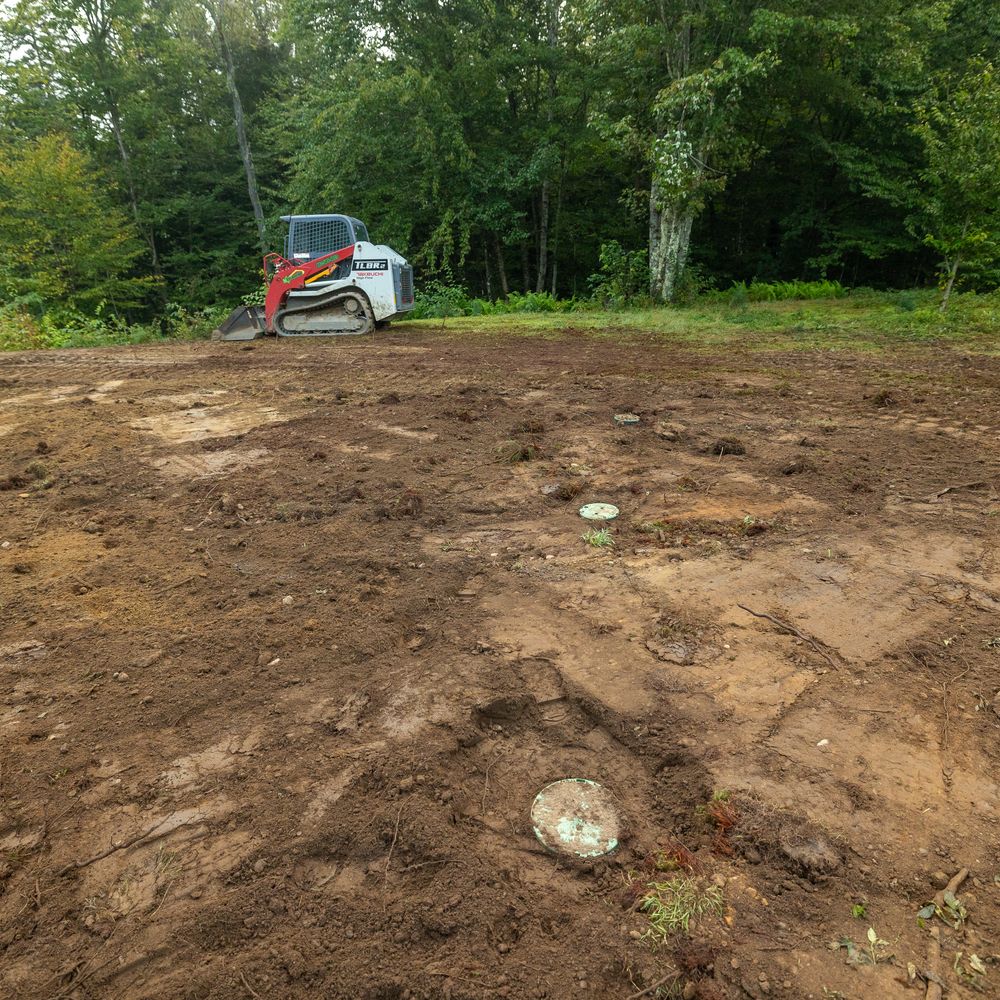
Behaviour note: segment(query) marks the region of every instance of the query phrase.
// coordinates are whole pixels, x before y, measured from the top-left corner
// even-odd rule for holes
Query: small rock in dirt
[[[93,534],[101,533],[101,527],[95,520],[89,520],[82,526],[82,530],[86,533]]]
[[[266,870],[267,864],[265,860],[262,858],[254,862],[253,867],[253,871],[258,874],[262,873]]]
[[[291,595],[287,595],[282,598],[282,604],[285,606],[290,606],[294,604],[294,599]]]
[[[131,662],[131,666],[138,668],[148,668],[157,662],[163,655],[164,651],[161,649],[154,649],[136,656]]]
[[[803,459],[796,459],[782,467],[781,471],[783,475],[790,476],[800,474],[808,470],[810,465]]]
[[[397,404],[401,402],[399,395],[394,392],[389,392],[380,397],[378,401],[380,405],[388,405]]]
[[[122,682],[129,680],[129,676],[127,672],[122,671],[113,676],[119,681]]]
[[[779,847],[787,859],[793,862],[807,875],[819,875],[832,873],[842,865],[842,859],[838,851],[822,833],[809,831],[800,827],[783,830],[779,838]]]
[[[751,846],[748,846],[743,849],[743,857],[751,864],[759,864],[762,859],[760,852],[755,848]]]
[[[8,541],[4,541],[3,543],[0,543],[0,549],[6,550],[10,548],[12,544]]]
[[[939,870],[933,873],[932,878],[933,885],[938,889],[943,889],[948,885],[950,878],[948,874]]]
[[[231,493],[223,493],[220,504],[221,510],[225,513],[232,514],[236,512],[237,508],[237,502]]]
[[[689,980],[684,985],[681,996],[682,996],[683,1000],[693,1000],[697,994],[697,986],[694,982]]]
[[[654,432],[657,436],[665,440],[673,442],[679,441],[684,435],[686,431],[686,427],[682,424],[674,422],[662,421],[655,425]]]
[[[407,777],[398,782],[398,787],[401,792],[409,792],[415,787],[415,779],[412,777]]]
[[[682,665],[692,664],[694,651],[688,644],[681,642],[662,642],[649,639],[645,644],[647,649],[661,661]]]

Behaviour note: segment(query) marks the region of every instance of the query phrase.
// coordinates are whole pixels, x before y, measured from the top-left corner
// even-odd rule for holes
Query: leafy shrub
[[[745,282],[735,282],[731,288],[708,297],[720,299],[734,305],[740,306],[746,303],[831,298],[841,297],[848,294],[848,290],[837,281],[830,280],[802,281],[751,282],[748,286]]]
[[[88,316],[72,311],[49,311],[37,316],[18,306],[0,309],[0,351],[107,346],[118,344],[152,343],[165,339],[193,340],[206,338],[228,312],[224,307],[192,311],[175,303],[168,303],[160,319],[144,324],[131,324],[119,317]]]
[[[463,288],[430,280],[417,294],[414,308],[410,317],[416,319],[443,318],[451,316],[474,316],[519,313],[565,312],[575,309],[578,304],[574,299],[559,300],[547,292],[511,292],[507,299],[494,302],[479,298],[471,298]]]
[[[438,281],[427,281],[419,291],[415,299],[415,305],[410,317],[415,319],[442,318],[452,316],[469,315],[472,301],[467,292],[459,286],[448,285]]]
[[[607,306],[620,308],[648,299],[649,279],[648,257],[645,251],[627,251],[615,240],[602,244],[599,255],[600,271],[590,276],[588,280],[595,298]]]

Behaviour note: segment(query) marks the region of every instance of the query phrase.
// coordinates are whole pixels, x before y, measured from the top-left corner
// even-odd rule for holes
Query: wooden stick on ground
[[[755,617],[768,620],[786,632],[799,638],[808,644],[828,662],[833,668],[840,666],[826,650],[820,641],[800,631],[793,626],[770,614],[757,612],[740,603],[736,603],[738,607]]]
[[[383,874],[383,878],[384,884],[387,880],[392,857],[397,840],[401,815],[403,808],[403,804],[401,804],[397,813],[393,835],[388,854]]]
[[[927,970],[929,975],[925,995],[925,1000],[942,1000],[943,992],[940,980],[939,970],[940,960],[940,929],[934,925],[930,930],[930,939],[928,943]],[[967,868],[962,868],[949,882],[946,887],[935,894],[934,901],[936,908],[944,909],[946,895],[950,894],[954,896],[961,885],[968,876],[969,872]]]
[[[633,1000],[650,995],[662,986],[666,985],[671,980],[676,980],[680,974],[676,971],[674,971],[655,982],[648,987],[638,992],[631,994],[627,1000]]]
[[[71,871],[82,869],[108,857],[112,854],[167,835],[177,829],[200,821],[205,818],[201,813],[189,820],[177,824],[164,831],[159,832],[172,816],[167,816],[148,830],[120,844],[114,845],[104,851],[81,861],[71,862],[58,872],[59,876],[64,876]]]
[[[947,486],[942,489],[931,494],[924,498],[924,502],[932,502],[950,492],[966,489],[973,489],[989,485],[986,479],[977,481]]]
[[[261,996],[251,986],[247,980],[244,973],[240,970],[239,977],[243,985],[250,995],[257,1000],[261,1000]]]

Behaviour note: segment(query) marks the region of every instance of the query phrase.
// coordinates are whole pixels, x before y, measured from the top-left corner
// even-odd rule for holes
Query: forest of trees
[[[170,308],[231,304],[255,287],[261,249],[281,249],[282,213],[345,212],[363,218],[375,238],[411,257],[421,282],[440,281],[495,299],[517,290],[584,296],[603,255],[648,253],[648,293],[661,300],[738,280],[831,278],[850,286],[996,288],[1000,279],[1000,26],[993,0],[777,0],[761,5],[733,0],[16,0],[9,0],[0,27],[5,56],[0,85],[0,308],[155,316]]]

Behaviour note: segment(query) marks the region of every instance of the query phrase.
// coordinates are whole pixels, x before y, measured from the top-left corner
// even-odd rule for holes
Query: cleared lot
[[[3,680],[0,830],[0,994],[23,997],[628,997],[634,995],[721,997],[922,996],[924,972],[940,976],[955,997],[1000,991],[997,840],[1000,630],[999,361],[929,348],[897,353],[694,353],[641,341],[603,342],[568,331],[551,340],[396,333],[372,343],[182,345],[6,355],[0,359],[0,668]],[[621,848],[599,862],[560,863],[536,843],[527,814],[536,791],[562,776],[593,777],[615,793],[626,829]],[[596,499],[620,506],[610,549],[587,545],[577,507]],[[690,929],[657,937],[651,897],[668,906],[687,891]],[[957,910],[918,925],[917,912],[965,866]],[[642,417],[636,428],[614,425],[623,410]],[[939,934],[941,959],[928,958],[931,926]]]

